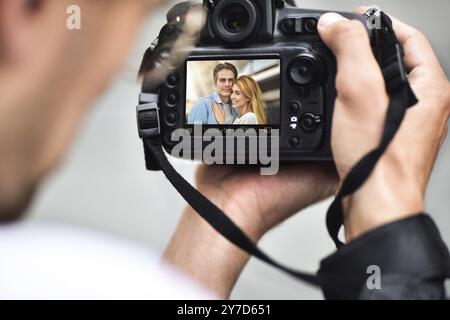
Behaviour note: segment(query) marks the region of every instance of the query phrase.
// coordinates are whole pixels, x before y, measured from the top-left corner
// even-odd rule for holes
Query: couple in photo
[[[188,117],[188,124],[207,124],[211,125],[222,124],[247,125],[262,125],[267,123],[267,118],[266,109],[263,101],[261,89],[256,81],[251,76],[242,76],[238,78],[238,72],[235,66],[230,63],[227,62],[216,65],[213,71],[213,75],[216,91],[212,94],[198,100],[193,107]]]

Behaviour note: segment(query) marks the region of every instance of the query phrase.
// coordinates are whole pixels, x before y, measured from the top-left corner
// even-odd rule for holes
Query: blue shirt
[[[230,105],[224,104],[221,99],[217,92],[214,93],[208,96],[202,98],[197,101],[190,112],[188,118],[188,124],[204,124],[217,125],[217,122],[214,113],[212,109],[212,102],[215,101],[218,105],[229,109],[225,111],[225,124],[232,124],[234,120],[238,117],[238,112]]]

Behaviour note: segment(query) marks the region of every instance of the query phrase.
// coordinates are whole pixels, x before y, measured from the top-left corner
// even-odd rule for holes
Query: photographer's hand
[[[409,109],[399,131],[369,178],[361,188],[346,200],[344,221],[347,241],[351,240],[366,232],[379,226],[423,211],[425,190],[440,147],[446,135],[450,110],[450,85],[426,37],[415,29],[395,19],[394,28],[405,52],[405,59],[411,85],[419,101],[417,105]],[[338,69],[336,84],[338,94],[333,117],[332,148],[339,176],[342,180],[354,164],[380,143],[388,104],[388,98],[380,69],[372,53],[367,33],[361,22],[348,20],[332,12],[320,17],[318,29],[321,37],[334,53],[337,59]],[[366,8],[360,8],[358,12],[363,13]]]
[[[426,39],[411,28],[396,21],[395,26],[406,53],[406,60],[412,85],[420,103],[409,111],[395,139],[364,186],[352,196],[352,206],[346,208],[345,217],[346,237],[350,240],[378,226],[422,211],[424,191],[440,145],[444,139],[449,111],[449,84]],[[319,31],[324,41],[336,54],[338,65],[337,86],[338,96],[335,107],[332,141],[334,155],[339,176],[341,180],[360,158],[379,144],[383,128],[388,102],[382,75],[372,53],[366,31],[360,22],[346,20],[338,15],[326,15],[320,20]],[[267,231],[278,223],[310,204],[332,194],[336,184],[333,168],[310,164],[283,167],[276,177],[259,176],[255,169],[201,166],[197,177],[199,190],[226,212],[255,242]],[[234,284],[248,259],[247,255],[223,238],[200,218],[189,206],[185,211],[175,233],[164,254],[166,260],[173,263],[210,288],[221,297],[228,297]]]
[[[277,175],[273,176],[261,176],[258,168],[200,165],[196,178],[198,189],[221,209],[248,235],[256,242],[269,230],[302,209],[334,194],[338,181],[335,169],[332,164],[322,164],[305,163],[301,164],[287,164],[281,167]],[[220,297],[224,298],[228,297],[240,273],[248,260],[249,256],[236,247],[209,226],[192,208],[187,207],[177,228],[164,254],[165,260],[173,264],[207,286]]]

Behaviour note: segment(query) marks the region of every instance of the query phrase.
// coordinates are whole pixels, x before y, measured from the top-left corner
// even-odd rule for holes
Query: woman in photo
[[[267,123],[267,118],[265,105],[263,101],[262,92],[257,82],[250,76],[240,76],[235,82],[232,88],[231,100],[234,108],[238,111],[239,117],[232,123],[235,125],[263,125]],[[213,110],[218,124],[224,124],[225,115],[224,110],[217,104],[213,102]]]

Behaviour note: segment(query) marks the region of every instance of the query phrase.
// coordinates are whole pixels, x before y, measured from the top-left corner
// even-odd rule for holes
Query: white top
[[[235,125],[258,125],[256,114],[251,112],[248,112],[241,117],[236,119],[233,123]]]
[[[215,299],[212,294],[172,268],[160,262],[160,258],[149,249],[114,237],[72,226],[56,224],[40,224],[23,223],[14,225],[0,226],[0,299],[182,299]]]

